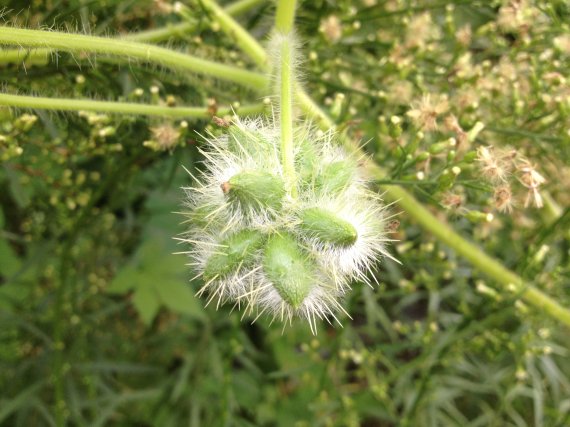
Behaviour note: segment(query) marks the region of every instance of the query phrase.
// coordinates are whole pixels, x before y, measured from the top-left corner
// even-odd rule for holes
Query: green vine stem
[[[287,34],[292,32],[294,27],[294,21],[296,5],[296,0],[279,0],[277,5],[277,9],[275,19],[275,26],[276,30],[282,33]]]
[[[475,245],[459,235],[448,225],[440,221],[408,192],[399,186],[387,185],[382,185],[386,198],[395,202],[405,210],[407,214],[424,228],[465,258],[481,271],[496,281],[506,290],[513,286],[515,290],[525,302],[543,311],[547,314],[570,327],[570,311],[536,287],[529,284],[524,284],[523,279],[506,268]],[[320,128],[324,130],[335,128],[334,122],[307,94],[298,88],[295,94],[300,105],[308,116],[314,119]],[[279,0],[276,21],[276,26],[282,26],[292,25],[294,16],[288,7],[288,0]],[[384,180],[388,174],[373,162],[367,162],[367,169],[370,175],[376,180]],[[346,140],[347,147],[353,151],[355,147]],[[258,65],[264,67],[260,60]],[[236,21],[234,25],[240,25]]]
[[[284,36],[280,42],[279,92],[280,103],[279,110],[281,141],[281,157],[288,194],[295,198],[296,196],[295,160],[293,140],[293,107],[292,103],[293,85],[293,64],[291,39]]]
[[[281,140],[281,155],[283,168],[288,192],[292,197],[296,197],[295,159],[293,137],[293,87],[295,83],[294,78],[294,59],[292,34],[296,2],[295,0],[279,0],[277,7],[276,28],[279,51],[279,63],[278,72],[279,90],[278,88],[280,102],[279,109]],[[257,59],[257,63],[262,63],[265,54]]]
[[[36,49],[33,51],[22,49],[0,49],[0,64],[19,64],[23,62],[28,66],[31,65],[45,65],[49,63],[50,55],[53,51],[50,49]]]
[[[206,60],[157,46],[124,40],[48,31],[19,29],[2,26],[0,30],[0,44],[7,45],[18,45],[23,47],[59,49],[71,52],[108,54],[137,59],[147,62],[162,65],[177,70],[189,71],[226,80],[259,90],[266,88],[267,80],[263,75],[235,67]]]
[[[183,22],[181,23],[168,25],[162,28],[131,33],[119,37],[122,39],[136,42],[147,43],[156,43],[168,40],[171,36],[181,36],[190,33],[195,30],[197,26],[196,22]],[[9,63],[18,63],[24,61],[28,64],[33,64],[44,65],[48,63],[50,55],[55,50],[46,48],[30,50],[18,48],[16,49],[6,49],[0,50],[0,64]],[[227,6],[224,10],[229,16],[237,16],[244,13],[263,2],[263,0],[239,0]]]
[[[211,0],[201,0],[201,3],[205,10],[210,14],[214,21],[218,23],[222,31],[227,34],[232,35],[233,40],[239,48],[243,51],[258,64],[265,62],[266,58],[265,51],[246,30],[234,20],[227,10],[222,9],[217,3]],[[191,11],[185,6],[180,5],[180,11],[181,15],[187,18],[191,17]]]
[[[0,105],[22,108],[54,110],[63,111],[89,111],[105,113],[137,114],[139,115],[158,116],[176,118],[186,118],[207,119],[212,117],[212,113],[208,109],[208,107],[171,107],[165,106],[134,103],[71,99],[53,98],[17,95],[0,93]],[[262,113],[264,108],[262,103],[256,104],[240,106],[239,110],[239,114],[248,115]],[[215,113],[222,116],[233,114],[232,108],[222,108]]]

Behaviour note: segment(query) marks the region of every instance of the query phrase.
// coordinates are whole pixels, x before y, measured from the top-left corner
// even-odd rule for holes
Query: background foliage
[[[315,337],[304,323],[283,327],[262,318],[252,325],[229,307],[202,307],[184,257],[171,253],[186,250],[171,238],[185,229],[176,215],[184,196],[179,187],[192,184],[182,167],[199,168],[199,133],[220,131],[208,121],[190,121],[89,113],[52,113],[1,108],[0,121],[0,424],[9,426],[50,425],[169,425],[560,426],[570,425],[569,331],[516,299],[518,294],[501,291],[401,213],[391,227],[397,240],[391,249],[403,265],[381,259],[376,274],[379,285],[371,288],[356,283],[345,307],[354,319],[343,318],[344,329],[323,324]],[[300,2],[296,23],[306,58],[303,68],[306,90],[317,98],[348,136],[363,143],[370,155],[390,173],[386,180],[407,186],[427,206],[522,277],[569,306],[570,106],[570,8],[565,1],[317,1]],[[228,83],[99,56],[61,54],[42,59],[0,60],[0,78],[6,91],[47,96],[124,100],[171,105],[235,106],[259,101],[259,96]],[[190,22],[192,31],[174,31],[160,43],[206,58],[252,68],[252,64],[217,27],[197,2],[188,2],[190,14],[179,16],[166,1],[29,1],[9,0],[2,17],[7,25],[30,28],[45,27],[112,36]],[[273,3],[255,2],[238,20],[261,40],[272,28]],[[480,148],[490,146],[492,160],[517,159],[503,180],[494,180]],[[545,206],[538,210],[527,167],[547,180],[538,189]],[[508,201],[497,191],[508,184]]]

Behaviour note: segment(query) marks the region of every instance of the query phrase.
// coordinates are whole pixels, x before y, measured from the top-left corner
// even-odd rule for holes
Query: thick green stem
[[[293,128],[293,104],[292,100],[294,77],[292,52],[291,39],[284,36],[280,36],[280,56],[279,79],[279,88],[280,104],[279,109],[281,140],[281,157],[287,192],[293,197],[297,197],[294,159]]]
[[[162,65],[173,69],[189,71],[230,81],[260,90],[265,88],[267,79],[259,74],[234,67],[202,59],[161,47],[124,40],[65,33],[0,27],[0,44],[9,45],[18,45],[23,47],[60,49],[71,52],[84,53],[94,53],[115,55],[142,60],[146,62]]]
[[[275,26],[276,30],[282,33],[287,34],[292,32],[294,27],[294,21],[296,5],[296,0],[279,0],[277,6],[275,21]]]
[[[295,161],[293,137],[293,87],[295,83],[294,74],[293,42],[292,39],[294,18],[295,14],[296,0],[278,0],[277,11],[275,21],[276,37],[278,41],[279,53],[278,79],[279,83],[279,91],[280,102],[279,109],[281,140],[281,152],[282,164],[288,193],[293,197],[297,197],[295,171]]]
[[[20,108],[41,109],[65,111],[90,111],[106,113],[136,114],[141,115],[170,117],[173,118],[201,118],[205,119],[213,117],[208,107],[172,107],[132,103],[87,100],[52,98],[29,96],[15,95],[0,93],[0,105]],[[263,112],[263,104],[255,104],[253,105],[243,106],[239,108],[239,114],[245,115],[258,114]],[[234,114],[230,108],[224,108],[217,111],[216,114],[223,115]]]
[[[303,89],[297,88],[295,95],[301,107],[304,111],[306,115],[312,118],[316,123],[319,128],[325,131],[331,130],[335,130],[336,126],[332,119],[323,111]]]
[[[176,24],[169,24],[162,28],[127,34],[119,37],[125,40],[146,43],[156,43],[166,41],[172,37],[177,36],[182,36],[193,32],[198,25],[194,22],[183,22]],[[11,63],[19,63],[25,60],[28,65],[35,64],[39,64],[43,65],[48,63],[50,55],[54,49],[40,49],[29,50],[21,49],[10,49],[0,50],[0,64]],[[229,15],[236,16],[249,10],[263,2],[263,0],[240,0],[229,5],[223,10]]]
[[[36,49],[32,51],[24,49],[0,49],[0,64],[19,64],[23,62],[28,66],[31,65],[44,65],[48,63],[52,49]]]

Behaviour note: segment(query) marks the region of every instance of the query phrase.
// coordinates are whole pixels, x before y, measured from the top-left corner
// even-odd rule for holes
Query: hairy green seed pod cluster
[[[360,174],[357,160],[335,145],[331,133],[320,134],[310,129],[294,129],[295,173],[292,192],[281,163],[279,129],[272,123],[258,119],[230,124],[226,136],[206,140],[204,168],[193,187],[186,188],[190,228],[186,240],[192,243],[191,264],[204,283],[198,294],[208,295],[208,302],[216,300],[218,305],[228,302],[245,308],[244,314],[260,315],[264,313],[288,321],[297,316],[308,320],[312,330],[316,332],[316,319],[337,320],[336,313],[343,310],[340,301],[355,280],[369,282],[372,266],[380,256],[388,256],[385,249],[384,208],[378,196],[367,188],[367,184]]]

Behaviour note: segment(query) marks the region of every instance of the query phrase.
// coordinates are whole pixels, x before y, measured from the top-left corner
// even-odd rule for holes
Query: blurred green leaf
[[[122,268],[112,281],[108,287],[106,288],[106,292],[117,294],[123,294],[131,290],[136,287],[140,280],[144,280],[144,275],[138,270],[133,266],[128,265]]]
[[[148,325],[152,322],[160,307],[160,301],[157,294],[153,288],[148,286],[144,283],[138,285],[132,298],[133,304],[140,316],[143,322]]]
[[[31,291],[31,287],[26,285],[22,282],[11,282],[0,286],[0,308],[3,308],[9,310],[13,307],[15,303],[20,303],[26,299],[29,295]]]
[[[155,288],[162,302],[168,309],[178,313],[185,314],[198,319],[204,319],[204,312],[201,303],[194,297],[189,284],[179,280],[165,280],[159,283]]]
[[[10,277],[16,273],[21,267],[21,262],[7,241],[0,236],[0,275],[6,277]]]
[[[15,274],[19,270],[21,266],[21,262],[10,245],[8,241],[4,238],[3,233],[2,235],[5,222],[4,214],[1,208],[0,211],[0,276],[9,277]]]
[[[184,259],[180,256],[171,254],[176,247],[172,239],[163,237],[155,230],[147,232],[149,237],[137,251],[128,265],[121,269],[107,289],[108,293],[123,294],[133,290],[133,303],[147,325],[151,322],[161,306],[176,313],[184,314],[196,319],[204,319],[204,313],[202,305],[194,296],[188,281],[188,272],[184,264]],[[154,297],[154,302],[148,301]]]

